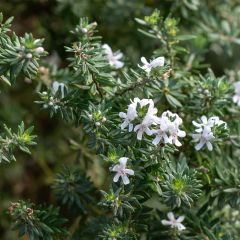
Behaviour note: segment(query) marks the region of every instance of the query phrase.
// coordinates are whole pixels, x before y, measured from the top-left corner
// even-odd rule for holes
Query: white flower
[[[171,123],[171,125],[169,127],[169,131],[170,135],[169,140],[171,142],[178,147],[182,146],[183,145],[179,142],[178,137],[182,138],[186,136],[186,132],[182,130],[180,130],[178,124],[176,123]]]
[[[121,129],[125,129],[128,125],[129,128],[129,132],[131,132],[133,129],[133,124],[131,123],[137,116],[137,112],[136,107],[137,109],[137,103],[141,101],[140,100],[139,98],[134,98],[134,101],[132,102],[131,103],[128,107],[127,113],[121,112],[119,113],[119,117],[123,118],[124,120],[122,124],[121,125]]]
[[[180,126],[182,124],[182,120],[179,116],[178,114],[174,113],[172,113],[172,112],[168,110],[169,111],[166,111],[162,113],[162,117],[167,117],[171,120],[170,121],[174,122],[177,126]]]
[[[148,135],[152,135],[152,132],[149,127],[150,127],[153,122],[152,120],[153,120],[150,115],[148,117],[148,115],[143,119],[142,123],[138,124],[134,127],[134,131],[137,132],[137,138],[138,140],[142,140],[142,137],[145,132]]]
[[[211,142],[215,139],[215,138],[212,132],[211,133],[211,128],[209,126],[205,126],[202,132],[194,134],[192,134],[193,142],[199,142],[195,147],[196,150],[198,151],[206,145],[209,151],[212,151],[213,147]]]
[[[126,166],[128,158],[127,157],[123,157],[119,159],[119,164],[115,165],[112,169],[113,172],[117,172],[116,173],[113,179],[114,182],[118,182],[119,178],[120,177],[121,177],[124,184],[125,185],[129,184],[130,182],[128,176],[129,175],[134,175],[134,171],[131,169],[127,169]]]
[[[164,57],[159,57],[149,62],[147,61],[145,57],[141,57],[141,61],[143,64],[143,66],[138,65],[138,66],[149,74],[151,72],[152,68],[154,68],[160,66],[164,66],[164,61],[165,61]]]
[[[154,106],[154,102],[150,99],[143,99],[139,101],[141,107],[143,107],[147,105],[149,105],[147,112],[141,123],[136,125],[134,128],[134,131],[137,132],[137,138],[138,140],[142,140],[142,137],[145,132],[148,135],[152,135],[152,131],[150,130],[150,126],[155,122],[156,118],[157,109]]]
[[[152,142],[155,146],[162,141],[166,144],[168,143],[173,144],[177,146],[182,146],[178,139],[186,136],[186,132],[179,129],[179,128],[182,123],[182,119],[178,115],[178,114],[167,111],[164,112],[160,118],[156,115],[158,110],[154,107],[154,103],[152,99],[144,99],[140,100],[139,98],[135,98],[128,107],[127,113],[121,112],[120,111],[119,116],[123,119],[123,123],[121,125],[121,129],[128,127],[130,133],[133,129],[137,134],[137,139],[141,141],[145,133],[150,136],[155,134],[155,138]],[[133,120],[136,124],[134,127]]]
[[[239,81],[235,83],[234,82],[235,94],[233,97],[233,101],[235,104],[236,102],[239,107],[240,105],[240,81]]]
[[[226,122],[223,121],[218,118],[220,117],[213,116],[215,117],[210,117],[209,122],[211,122],[212,126],[216,125],[219,126],[223,124],[224,124],[224,127],[226,130],[227,126]]]
[[[194,131],[197,133],[192,134],[193,142],[199,142],[195,147],[196,150],[198,151],[204,147],[206,145],[209,151],[212,151],[213,148],[212,143],[214,141],[215,137],[212,131],[213,126],[217,126],[224,125],[225,130],[227,127],[227,123],[219,119],[220,118],[216,116],[210,117],[208,120],[206,116],[202,116],[201,118],[201,122],[199,123],[195,122],[197,121],[192,121],[193,125],[198,128]]]
[[[64,98],[64,91],[65,85],[62,83],[60,83],[56,81],[54,81],[52,87],[52,93],[55,95],[59,89],[60,87],[61,97]]]
[[[123,56],[123,54],[119,51],[113,53],[112,50],[109,45],[105,44],[102,46],[105,56],[106,54],[106,56],[108,60],[110,65],[117,69],[119,69],[123,67],[124,65],[125,64],[121,61],[120,60]]]
[[[202,116],[201,119],[201,123],[197,123],[196,121],[192,121],[193,125],[196,127],[198,128],[194,131],[198,132],[202,132],[204,127],[208,125],[208,121],[206,116]]]
[[[169,220],[162,220],[161,223],[165,226],[170,226],[172,228],[177,228],[179,232],[180,231],[184,230],[187,228],[181,223],[183,222],[185,217],[183,216],[181,216],[176,219],[175,218],[174,214],[171,212],[170,211],[167,215]]]
[[[134,98],[134,99],[128,107],[127,113],[121,112],[119,114],[120,117],[124,120],[122,124],[121,125],[121,129],[125,129],[127,126],[130,133],[133,129],[134,127],[134,131],[140,131],[138,135],[138,139],[143,139],[139,136],[142,135],[144,130],[146,126],[147,127],[150,126],[154,120],[155,114],[157,113],[157,109],[155,107],[154,109],[154,104],[153,100],[149,99],[144,99],[140,100],[139,98]],[[149,104],[147,112],[142,122],[142,123],[136,125],[135,128],[132,122],[134,120],[138,117],[138,113],[137,109],[138,103],[141,109]]]
[[[169,111],[165,111],[160,118],[156,118],[155,120],[159,127],[159,128],[160,129],[152,130],[152,134],[156,135],[155,139],[151,142],[155,145],[157,145],[162,139],[164,143],[167,144],[167,143],[174,144],[179,147],[183,144],[179,143],[178,137],[185,137],[186,135],[185,131],[180,130],[179,128],[182,123],[182,119],[176,114]]]
[[[208,120],[206,116],[202,116],[201,119],[201,123],[197,123],[196,121],[192,121],[193,125],[197,127],[196,132],[202,132],[205,126],[207,126],[211,128],[212,127],[215,125],[219,126],[223,124],[224,124],[224,127],[227,128],[227,126],[225,122],[219,119],[219,117],[213,116],[215,117],[210,117]]]
[[[155,145],[159,144],[159,142],[163,140],[163,141],[165,144],[170,143],[170,142],[167,132],[168,134],[169,123],[169,119],[166,117],[162,117],[154,120],[159,124],[159,129],[153,129],[152,132],[153,135],[156,135],[155,139],[151,142]]]

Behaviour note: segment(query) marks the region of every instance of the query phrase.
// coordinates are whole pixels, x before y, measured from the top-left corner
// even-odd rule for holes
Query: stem
[[[131,91],[138,87],[142,85],[144,85],[151,82],[152,81],[154,80],[149,78],[148,78],[146,79],[141,79],[140,81],[136,82],[128,87],[124,89],[123,90],[116,93],[115,92],[115,96],[120,96],[124,94],[129,91]],[[165,78],[167,75],[171,73],[172,69],[170,68],[170,69],[166,71],[168,72],[163,73],[161,77]]]
[[[101,103],[103,100],[104,96],[101,88],[99,84],[94,77],[94,74],[92,74],[92,78],[98,92],[101,98]]]

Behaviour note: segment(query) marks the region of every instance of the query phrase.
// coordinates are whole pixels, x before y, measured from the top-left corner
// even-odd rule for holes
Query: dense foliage
[[[240,73],[239,69],[240,21],[240,3],[236,0],[176,0],[172,1],[64,0],[53,1],[36,0],[29,2],[1,1],[0,28],[0,116],[1,126],[0,137],[1,205],[0,234],[2,239],[56,240],[63,239],[75,240],[79,239],[126,240],[134,239],[195,240],[238,240],[240,233],[240,167],[239,151],[240,147]],[[15,21],[11,15],[17,16]]]

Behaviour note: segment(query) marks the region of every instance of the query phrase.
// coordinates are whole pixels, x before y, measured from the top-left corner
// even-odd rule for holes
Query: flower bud
[[[96,122],[95,124],[97,127],[101,125],[100,122]]]
[[[88,31],[87,28],[82,28],[82,32],[85,33],[89,32]]]
[[[105,118],[107,117],[103,117],[102,120],[102,122],[106,122],[107,119]]]
[[[39,54],[40,54],[44,52],[44,48],[43,47],[39,47],[35,49],[35,52]]]
[[[31,59],[33,57],[31,53],[27,53],[26,56],[26,58]]]

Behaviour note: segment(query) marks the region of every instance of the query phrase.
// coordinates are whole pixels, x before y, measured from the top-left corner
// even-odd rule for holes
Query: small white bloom
[[[147,61],[145,57],[141,57],[141,61],[143,64],[143,66],[138,65],[138,66],[149,74],[151,72],[152,68],[154,68],[160,66],[164,66],[165,59],[163,58],[165,57],[159,57],[149,62]]]
[[[179,126],[181,125],[183,121],[182,120],[179,116],[178,114],[174,113],[172,113],[172,112],[168,110],[162,113],[162,117],[166,117],[170,119],[169,120],[178,126]]]
[[[204,127],[208,125],[208,121],[206,116],[202,116],[201,118],[201,122],[199,123],[195,121],[192,121],[193,125],[196,127],[198,128],[194,131],[198,132],[202,132],[204,128]]]
[[[65,85],[62,83],[60,83],[56,81],[54,81],[52,87],[52,93],[55,95],[59,89],[60,87],[61,97],[64,98],[64,93]]]
[[[170,226],[171,228],[175,228],[179,231],[185,230],[187,228],[181,223],[183,222],[185,217],[183,216],[181,216],[176,219],[175,218],[174,214],[171,212],[170,211],[167,215],[169,220],[162,220],[161,223],[165,226]]]
[[[133,129],[133,124],[131,123],[137,116],[137,112],[136,107],[137,109],[137,103],[141,100],[138,98],[134,98],[134,102],[133,100],[130,105],[128,107],[127,113],[121,112],[119,113],[119,117],[124,119],[123,123],[121,125],[121,129],[125,129],[128,125],[129,128],[129,132],[131,132]]]
[[[108,60],[110,65],[117,69],[119,69],[123,67],[124,65],[125,64],[121,61],[120,60],[123,56],[123,54],[119,51],[113,53],[112,50],[109,45],[105,44],[102,46],[105,56],[106,54],[106,56]]]
[[[170,138],[169,136],[170,142],[171,142],[178,147],[182,146],[183,145],[179,142],[178,137],[182,138],[186,136],[186,132],[182,130],[180,130],[178,125],[175,123],[171,123],[169,127]]]
[[[182,124],[182,120],[178,115],[178,114],[170,112],[171,111],[165,111],[160,118],[156,118],[155,120],[159,127],[160,128],[156,130],[152,130],[152,134],[156,135],[156,136],[152,143],[156,145],[161,141],[162,141],[166,144],[170,143],[175,145],[179,147],[179,146],[183,145],[179,142],[178,137],[182,138],[186,136],[186,135],[185,131],[179,129],[180,125]]]
[[[195,147],[196,150],[198,151],[204,147],[206,145],[209,151],[212,151],[213,148],[212,143],[214,141],[215,137],[212,131],[213,126],[217,126],[224,125],[225,130],[227,127],[227,123],[219,119],[220,118],[216,116],[210,117],[208,120],[206,116],[202,116],[201,118],[201,122],[199,123],[195,121],[192,121],[193,125],[198,128],[194,131],[197,133],[192,134],[193,142],[198,142],[198,143]]]
[[[193,125],[197,127],[196,132],[203,132],[204,127],[207,126],[211,128],[212,127],[215,125],[219,126],[223,124],[224,124],[224,127],[227,128],[227,126],[225,122],[219,119],[219,117],[213,116],[215,117],[210,117],[208,120],[206,116],[202,116],[201,118],[201,122],[199,123],[195,122],[197,121],[192,121]]]
[[[159,129],[155,129],[151,130],[152,134],[157,136],[155,138],[152,142],[155,146],[156,145],[160,143],[163,139],[163,141],[165,144],[170,143],[170,141],[168,135],[169,119],[166,117],[162,117],[160,118],[156,118],[155,120],[159,125]]]
[[[147,112],[141,123],[136,125],[134,128],[134,131],[137,132],[137,138],[138,140],[142,140],[142,137],[145,132],[148,135],[152,135],[152,131],[150,130],[150,126],[154,123],[155,123],[156,118],[157,108],[154,107],[154,102],[150,99],[144,99],[140,100],[140,106],[143,107],[149,104]]]
[[[234,82],[235,94],[233,97],[233,101],[235,104],[236,102],[239,107],[240,105],[240,81],[239,81],[235,83]]]
[[[144,121],[143,119],[142,123],[138,124],[134,127],[134,131],[137,132],[137,138],[138,140],[142,140],[142,137],[145,132],[148,135],[152,135],[152,130],[151,132],[150,127],[153,122],[152,120],[154,120],[149,116],[145,116]]]
[[[213,151],[211,150],[213,149],[212,142],[215,138],[211,130],[211,127],[207,126],[206,125],[203,129],[203,131],[195,134],[192,134],[193,142],[199,142],[195,147],[196,150],[198,151],[206,145],[209,151]]]
[[[219,126],[224,124],[224,127],[226,130],[227,126],[226,122],[223,121],[218,118],[220,117],[213,116],[215,117],[210,117],[209,122],[211,122],[212,126],[216,125]]]
[[[134,175],[134,171],[131,169],[127,169],[126,166],[128,158],[127,157],[123,157],[119,159],[119,164],[115,165],[112,169],[111,171],[116,172],[116,173],[113,179],[114,182],[118,182],[119,178],[121,177],[124,184],[125,185],[129,184],[130,182],[128,176],[129,175]]]

